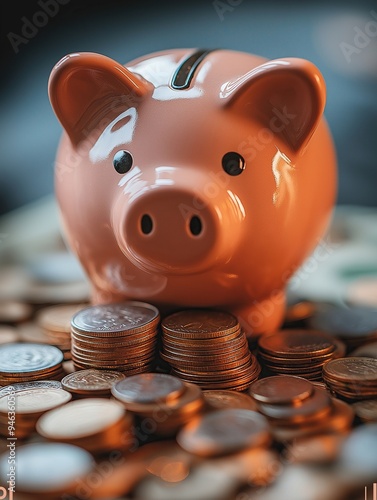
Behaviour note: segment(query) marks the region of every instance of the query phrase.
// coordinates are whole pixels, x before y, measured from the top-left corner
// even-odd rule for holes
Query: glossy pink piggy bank
[[[236,315],[249,335],[272,331],[280,326],[285,308],[284,291],[288,279],[319,242],[329,222],[336,197],[336,159],[332,139],[323,115],[325,104],[325,83],[318,69],[309,61],[293,58],[269,60],[242,52],[223,50],[178,49],[154,53],[122,65],[105,56],[91,53],[73,53],[61,59],[52,70],[49,82],[49,97],[56,115],[64,129],[56,160],[56,191],[68,244],[77,255],[92,283],[94,304],[130,299],[146,301],[158,306],[163,314],[182,308],[205,307],[224,309]]]

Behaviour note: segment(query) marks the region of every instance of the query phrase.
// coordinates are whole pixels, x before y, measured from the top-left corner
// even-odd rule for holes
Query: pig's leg
[[[251,305],[231,311],[235,314],[244,330],[249,338],[257,335],[273,332],[280,328],[283,322],[286,304],[285,299],[285,294],[283,291],[276,292],[268,298],[258,302],[255,302]]]

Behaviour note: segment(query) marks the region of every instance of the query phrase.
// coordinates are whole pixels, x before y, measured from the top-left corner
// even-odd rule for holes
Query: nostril
[[[192,235],[197,236],[201,233],[202,229],[202,224],[201,219],[197,216],[193,216],[190,221],[189,227],[192,234]]]
[[[152,219],[148,214],[144,214],[141,219],[141,230],[143,234],[147,235],[151,233],[153,229],[153,223]]]

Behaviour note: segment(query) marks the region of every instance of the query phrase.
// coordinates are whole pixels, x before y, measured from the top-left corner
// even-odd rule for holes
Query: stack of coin
[[[250,351],[245,333],[241,330],[239,322],[233,315],[226,312],[202,309],[193,309],[174,313],[166,317],[161,323],[162,331],[162,348],[161,357],[172,366],[172,374],[179,377],[184,381],[198,384],[203,389],[225,389],[242,391],[248,388],[251,383],[258,378],[261,370],[258,361]]]
[[[270,431],[268,422],[266,418],[254,411],[245,409],[221,409],[196,418],[184,426],[177,434],[177,442],[184,450],[197,455],[205,457],[218,456],[232,453],[249,448],[257,448],[270,445],[271,439]]]
[[[130,301],[121,303],[93,306],[86,307],[74,315],[71,322],[71,350],[73,363],[77,369],[96,369],[121,371],[128,375],[151,371],[154,365],[160,316],[157,308],[152,305],[142,302]]]
[[[377,398],[377,359],[365,357],[350,357],[352,356],[329,361],[323,367],[323,378],[326,383],[333,393],[342,398],[352,401]]]
[[[347,347],[347,353],[364,344],[377,341],[377,308],[357,305],[348,305],[322,304],[315,312],[309,321],[309,327],[317,329],[326,332],[343,341]]]
[[[0,345],[0,386],[12,385],[16,383],[40,380],[60,380],[64,375],[62,364],[63,360],[63,353],[58,348],[49,345],[28,343],[11,343]]]
[[[15,384],[15,386],[6,386],[0,392],[0,435],[8,437],[15,437],[18,439],[23,439],[29,436],[34,432],[36,423],[43,413],[65,404],[71,400],[72,395],[60,387],[54,386],[60,382],[48,381],[45,382],[31,382],[23,384]],[[10,420],[10,413],[15,417]]]
[[[354,416],[352,408],[344,402],[335,400],[327,391],[319,387],[302,377],[282,375],[263,378],[254,383],[249,389],[249,393],[256,403],[259,412],[263,414],[269,421],[272,427],[272,432],[276,440],[289,440],[319,432],[334,432],[341,433],[350,429]]]
[[[123,373],[116,371],[89,369],[85,370],[79,370],[65,376],[61,381],[63,389],[70,392],[75,398],[96,397],[106,397],[111,396],[111,387],[117,382],[124,379],[126,377]]]
[[[154,434],[162,436],[174,435],[179,428],[201,412],[204,406],[204,400],[200,387],[194,384],[183,382],[178,378],[168,374],[156,373],[146,373],[129,377],[116,383],[112,388],[112,394],[117,400],[121,401],[127,410],[138,418],[141,429],[148,434]]]
[[[129,446],[133,439],[131,430],[133,422],[131,415],[127,414],[123,405],[118,402],[99,398],[88,398],[69,402],[61,407],[49,411],[39,418],[36,425],[37,432],[46,439],[57,441],[79,446],[93,453],[105,453],[114,449],[118,450]]]
[[[322,379],[322,368],[325,362],[331,359],[341,356],[345,354],[345,347],[342,342],[323,332],[314,330],[292,329],[283,329],[271,335],[261,336],[258,342],[258,352],[259,358],[265,368],[267,373],[274,374],[281,374],[296,375],[313,381]]]
[[[74,314],[84,308],[86,304],[74,304],[72,305],[64,304],[62,305],[56,305],[43,308],[38,311],[35,318],[37,326],[39,326],[46,338],[49,344],[54,345],[60,349],[64,354],[64,359],[70,359],[71,355],[71,320]]]

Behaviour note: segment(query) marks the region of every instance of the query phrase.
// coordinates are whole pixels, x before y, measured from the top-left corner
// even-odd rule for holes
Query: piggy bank
[[[281,325],[285,309],[285,292],[288,280],[321,240],[329,224],[336,196],[336,156],[331,134],[323,115],[326,95],[324,79],[317,67],[307,60],[292,58],[270,60],[251,54],[230,50],[173,49],[150,54],[123,65],[103,55],[92,53],[73,53],[62,58],[52,70],[49,80],[49,98],[54,111],[64,130],[56,156],[55,187],[66,243],[78,257],[91,283],[93,304],[116,302],[130,299],[148,302],[158,307],[163,314],[186,308],[208,308],[225,310],[235,315],[249,336],[276,330]]]

